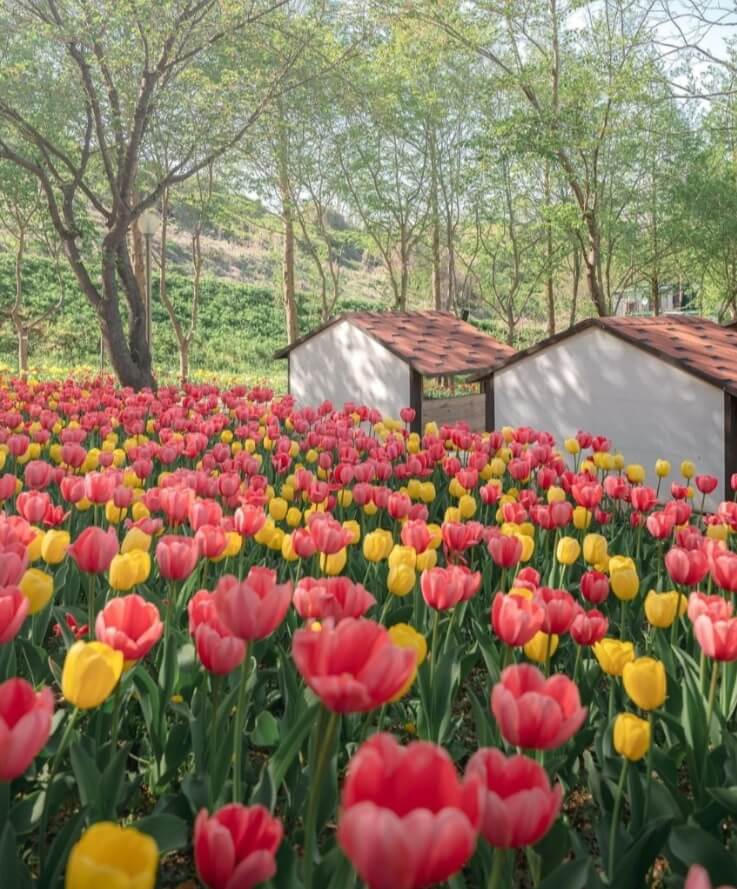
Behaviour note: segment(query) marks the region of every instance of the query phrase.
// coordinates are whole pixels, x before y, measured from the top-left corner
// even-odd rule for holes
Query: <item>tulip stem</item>
[[[437,662],[439,658],[439,653],[437,643],[439,620],[439,611],[435,609],[433,620],[431,651],[430,675],[431,693],[433,693],[433,683]]]
[[[709,750],[709,741],[711,724],[715,701],[716,691],[718,681],[719,661],[714,660],[713,664],[707,702],[706,727],[706,740],[704,754],[704,759],[702,777],[702,784],[705,779]]]
[[[613,877],[616,847],[617,833],[625,783],[627,775],[629,760],[624,758],[615,797],[615,803],[613,813],[609,839],[608,876],[610,885],[612,883]]]
[[[620,602],[620,637],[622,641],[626,640],[626,603],[623,598]]]
[[[671,627],[671,646],[673,649],[676,645],[678,632],[678,627],[681,610],[681,601],[682,593],[679,585],[678,587],[678,596],[675,613],[675,618]]]
[[[487,889],[501,889],[503,876],[505,867],[506,854],[506,850],[501,848],[496,848],[494,851],[492,868],[490,874]]]
[[[111,762],[116,753],[118,738],[122,694],[121,690],[123,677],[121,676],[115,688],[113,703],[111,733],[111,744],[110,760]]]
[[[647,825],[651,798],[652,770],[652,761],[654,741],[654,713],[652,710],[648,712],[648,717],[650,737],[646,760],[646,781],[645,798],[643,808],[642,826]]]
[[[246,692],[250,671],[251,658],[247,652],[241,667],[240,683],[235,716],[233,767],[233,802],[242,803],[242,767],[243,737],[247,700]]]
[[[79,713],[79,708],[75,708],[69,718],[57,750],[52,760],[45,792],[42,812],[39,824],[39,865],[40,873],[43,873],[43,867],[45,855],[46,838],[48,823],[50,794],[55,776],[62,757],[66,749]]]
[[[577,684],[580,667],[582,655],[582,647],[580,644],[577,648],[576,659],[575,657],[573,676],[573,682]]]
[[[96,575],[91,573],[88,577],[87,592],[88,620],[88,635],[90,639],[94,638],[95,611],[96,583]]]
[[[304,889],[313,889],[313,875],[316,839],[316,823],[324,773],[331,754],[338,724],[338,714],[322,708],[316,728],[313,752],[315,759],[313,773],[311,768],[309,797],[304,824],[304,846],[303,883]]]

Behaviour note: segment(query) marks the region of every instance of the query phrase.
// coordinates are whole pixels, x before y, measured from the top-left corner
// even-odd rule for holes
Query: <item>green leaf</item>
[[[10,824],[6,823],[4,828],[0,837],[0,872],[2,875],[2,881],[4,885],[15,887],[20,884],[20,861],[18,855],[18,848],[16,844],[16,836]]]
[[[708,788],[707,791],[716,801],[722,805],[726,812],[732,815],[737,815],[737,787],[729,787],[727,788]]]
[[[688,824],[678,826],[671,832],[668,845],[672,855],[682,863],[685,869],[694,863],[699,863],[709,872],[713,886],[724,883],[731,884],[737,883],[737,859],[726,850],[722,844],[713,836],[695,825]]]
[[[188,824],[182,819],[174,815],[160,814],[146,817],[133,824],[137,829],[151,836],[156,842],[161,855],[184,848],[189,842]]]
[[[273,715],[268,711],[264,709],[258,716],[255,722],[255,726],[250,735],[251,741],[255,746],[264,747],[274,747],[278,744],[279,738],[279,724]]]
[[[101,774],[93,758],[85,749],[82,741],[77,741],[70,746],[70,758],[73,771],[79,790],[80,800],[83,806],[95,810],[99,801],[102,779]]]
[[[81,835],[86,813],[80,810],[63,823],[52,844],[45,862],[45,867],[37,889],[57,889],[71,849]]]
[[[655,858],[661,850],[672,825],[672,818],[666,816],[656,819],[652,819],[642,830],[634,843],[628,846],[617,862],[611,889],[631,889],[642,884],[643,877]]]
[[[560,865],[540,883],[538,889],[593,889],[592,876],[592,859],[588,858],[578,858],[572,861],[565,862]]]

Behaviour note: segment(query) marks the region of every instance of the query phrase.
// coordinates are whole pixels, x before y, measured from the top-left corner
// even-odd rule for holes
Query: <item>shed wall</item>
[[[527,425],[553,433],[559,442],[581,429],[609,437],[628,462],[644,464],[650,483],[655,484],[654,465],[657,458],[670,459],[676,474],[681,460],[687,457],[695,461],[698,472],[711,474],[721,480],[715,496],[721,497],[724,480],[724,397],[721,390],[602,330],[588,329],[495,373],[494,378],[495,425]]]
[[[341,321],[309,339],[290,353],[289,386],[299,405],[317,405],[328,398],[339,408],[348,400],[378,409],[385,415],[398,418],[400,409],[410,405],[410,367],[378,342],[348,321]]]

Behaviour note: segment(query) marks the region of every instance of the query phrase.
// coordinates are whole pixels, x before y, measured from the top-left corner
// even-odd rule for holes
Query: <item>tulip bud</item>
[[[643,710],[651,710],[659,708],[665,700],[667,689],[667,680],[664,666],[662,662],[649,657],[641,657],[624,665],[622,674],[625,691],[633,702]]]
[[[153,889],[157,878],[159,854],[156,842],[148,835],[132,827],[123,827],[110,822],[98,822],[87,829],[78,842],[73,846],[67,862],[65,886],[69,889],[85,886],[98,886],[135,887],[139,889]]]
[[[576,538],[564,536],[559,539],[556,551],[556,557],[559,563],[563,565],[569,566],[576,562],[581,552],[581,546]]]
[[[633,762],[641,760],[648,752],[651,741],[651,728],[649,722],[629,713],[623,713],[618,715],[615,721],[613,731],[613,744],[616,752]]]
[[[616,597],[622,601],[630,601],[637,595],[639,588],[639,579],[634,561],[630,557],[616,556],[609,559],[610,586]]]
[[[595,656],[602,670],[610,676],[621,676],[625,665],[635,659],[633,643],[611,638],[604,638],[592,647]]]
[[[646,618],[653,626],[663,629],[670,627],[673,623],[677,616],[681,616],[687,611],[687,599],[676,591],[671,591],[660,593],[650,590],[645,598],[644,607]]]
[[[48,565],[55,565],[61,563],[65,557],[67,549],[70,543],[70,534],[65,531],[50,529],[44,535],[41,544],[41,557]]]
[[[86,642],[79,640],[68,651],[64,662],[62,674],[62,692],[69,703],[81,709],[92,709],[103,703],[109,696],[119,681],[122,672],[124,661],[123,653],[101,642]]]
[[[30,568],[22,575],[19,585],[20,590],[29,601],[29,614],[35,614],[43,610],[52,598],[54,589],[54,580],[52,576],[38,569]]]
[[[550,636],[543,631],[539,631],[533,636],[531,640],[524,645],[523,649],[527,657],[531,660],[538,663],[543,663],[553,656],[558,647],[559,641],[559,636],[554,634]]]
[[[401,597],[408,595],[414,588],[416,581],[416,574],[413,566],[403,562],[390,567],[387,579],[387,587],[390,593],[396,596]]]

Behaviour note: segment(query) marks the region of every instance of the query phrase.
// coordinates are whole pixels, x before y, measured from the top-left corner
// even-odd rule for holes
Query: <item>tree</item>
[[[51,218],[82,292],[96,312],[112,364],[121,383],[138,387],[154,384],[150,353],[145,335],[144,301],[129,250],[128,232],[144,210],[157,204],[165,192],[190,179],[234,147],[283,88],[285,80],[301,50],[301,40],[277,53],[270,25],[286,25],[279,13],[288,0],[253,0],[246,4],[216,0],[163,0],[157,4],[47,0],[8,0],[0,14],[0,28],[7,37],[0,74],[0,156],[37,179]],[[169,167],[157,176],[148,161],[153,116],[166,112],[171,149]],[[88,215],[99,221],[93,250],[80,239]],[[236,65],[250,74],[248,80],[232,76]],[[99,280],[93,269],[99,262]]]

